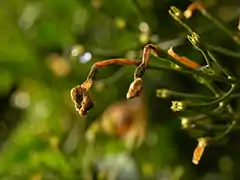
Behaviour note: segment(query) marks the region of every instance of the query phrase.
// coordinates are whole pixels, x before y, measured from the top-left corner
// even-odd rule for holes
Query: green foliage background
[[[171,4],[183,10],[193,1],[165,0],[124,0],[120,1],[104,0],[19,0],[5,1],[1,0],[0,5],[0,131],[0,143],[1,147],[0,162],[0,180],[29,179],[33,180],[50,179],[84,179],[89,161],[88,157],[100,159],[100,165],[111,171],[110,163],[115,163],[122,173],[119,179],[223,179],[239,179],[240,158],[239,153],[240,148],[238,140],[239,134],[234,131],[228,140],[208,148],[200,164],[196,166],[191,163],[192,153],[197,143],[187,132],[182,130],[180,120],[170,109],[170,105],[168,101],[156,98],[156,89],[163,88],[169,88],[181,91],[192,92],[192,91],[205,92],[201,87],[187,78],[168,72],[147,73],[144,79],[146,102],[149,112],[149,142],[136,150],[132,156],[128,155],[119,141],[105,136],[99,138],[95,152],[86,154],[87,144],[84,136],[84,132],[87,126],[103,113],[104,109],[116,101],[124,99],[135,68],[131,67],[122,70],[117,66],[108,67],[100,70],[99,79],[111,76],[117,71],[123,71],[122,76],[113,83],[106,84],[102,87],[93,88],[95,107],[86,118],[80,117],[75,110],[69,95],[70,89],[84,81],[91,66],[94,62],[115,57],[129,57],[139,58],[141,50],[146,43],[156,43],[165,48],[167,41],[179,39],[181,45],[175,49],[182,54],[201,63],[203,59],[201,55],[193,49],[185,39],[185,30],[176,23],[168,14],[168,10]],[[231,39],[198,12],[191,20],[193,25],[206,41],[213,44],[226,47],[239,52],[239,46],[235,46]],[[205,1],[213,6],[208,10],[223,21],[231,28],[236,29],[240,8],[238,0],[226,1]],[[239,74],[239,59],[216,54],[234,73]],[[138,25],[142,22],[147,22],[150,28],[149,41],[140,40],[141,32]],[[82,64],[79,59],[85,52],[89,52],[93,55],[91,61]],[[81,51],[78,57],[71,57],[72,47],[77,46]],[[107,176],[98,171],[98,177]],[[236,101],[236,107],[240,102]]]

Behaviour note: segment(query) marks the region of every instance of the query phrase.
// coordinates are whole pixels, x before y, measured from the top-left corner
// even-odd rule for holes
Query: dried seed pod
[[[80,85],[77,86],[71,89],[70,95],[71,95],[72,100],[75,104],[76,111],[79,111],[82,106],[81,104],[83,99],[83,93],[87,90],[83,89]]]
[[[76,111],[78,111],[81,116],[83,116],[87,114],[87,110],[88,111],[93,107],[93,103],[91,99],[87,93],[87,90],[81,86],[79,86],[81,85],[77,86],[72,89],[70,94],[71,94],[72,101],[75,103],[75,107]]]
[[[198,138],[198,144],[194,151],[192,161],[196,166],[198,164],[204,152],[206,146],[207,146],[209,138]]]
[[[82,106],[80,110],[79,109],[79,114],[82,116],[86,115],[89,110],[93,108],[94,105],[91,99],[87,93],[85,91],[83,94],[83,99],[81,103],[81,107]]]
[[[142,90],[142,79],[140,78],[136,78],[130,85],[127,95],[126,94],[127,99],[128,99],[139,96]]]

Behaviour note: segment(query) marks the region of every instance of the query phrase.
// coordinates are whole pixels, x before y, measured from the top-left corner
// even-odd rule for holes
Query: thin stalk
[[[236,85],[233,84],[229,90],[229,91],[219,98],[215,100],[210,102],[196,103],[191,103],[190,101],[189,105],[192,106],[210,106],[218,103],[224,100],[229,97],[232,92],[236,89]]]
[[[203,15],[214,23],[221,29],[230,37],[231,37],[234,42],[239,45],[240,45],[240,38],[236,35],[230,30],[219,20],[213,16],[204,9],[205,10],[200,10],[200,11]]]
[[[225,48],[209,44],[206,44],[207,47],[213,51],[215,51],[225,55],[233,57],[240,58],[240,53],[238,52],[233,51]]]
[[[214,97],[202,95],[200,94],[190,94],[176,91],[165,89],[158,89],[156,93],[157,97],[161,97],[163,94],[161,93],[165,92],[163,93],[170,97],[172,96],[180,98],[196,99],[199,99],[208,100],[215,99]]]

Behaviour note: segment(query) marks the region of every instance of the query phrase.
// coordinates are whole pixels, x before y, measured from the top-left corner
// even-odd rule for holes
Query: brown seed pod
[[[78,110],[82,107],[81,103],[83,99],[83,94],[86,90],[84,89],[79,85],[71,89],[70,95],[71,95],[72,100],[75,104],[76,111],[80,111]]]
[[[79,109],[79,114],[82,116],[86,115],[89,110],[93,108],[94,105],[91,99],[87,93],[88,92],[84,92],[83,95],[83,99],[81,103],[81,107],[82,106],[80,110]]]
[[[87,90],[80,85],[78,86],[77,86],[72,89],[70,94],[73,102],[75,103],[75,107],[76,111],[78,111],[81,116],[83,116],[87,114],[87,110],[88,111],[93,107],[93,103],[91,99],[87,93]]]
[[[142,79],[140,78],[136,78],[130,85],[127,95],[126,94],[127,99],[128,99],[139,96],[142,90]]]

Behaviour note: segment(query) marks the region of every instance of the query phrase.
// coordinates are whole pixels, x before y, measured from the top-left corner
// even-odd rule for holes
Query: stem
[[[231,37],[234,42],[239,45],[240,45],[240,38],[229,30],[225,25],[216,18],[209,13],[204,9],[200,9],[200,12],[207,18],[213,22],[221,29],[230,37]]]
[[[183,22],[184,19],[186,21],[187,20],[184,16],[182,12],[183,11],[181,11],[177,8],[175,6],[171,6],[169,10],[169,14],[179,23],[191,34],[195,33],[194,32],[190,26]]]
[[[225,48],[209,44],[206,44],[207,47],[212,50],[226,55],[238,58],[240,58],[240,53],[238,52],[233,51]]]
[[[216,64],[223,72],[228,78],[229,79],[236,79],[236,78],[232,76],[228,70],[222,66],[220,64],[213,53],[209,50],[207,50],[208,55],[211,57],[211,58]]]
[[[236,121],[234,119],[224,132],[217,136],[212,139],[215,141],[220,140],[221,139],[231,132],[235,126],[236,125]]]
[[[236,87],[237,86],[233,84],[228,92],[219,98],[215,100],[210,102],[196,103],[191,103],[190,101],[189,105],[192,106],[208,106],[216,104],[222,101],[228,97],[229,97],[231,93],[235,90]]]
[[[171,96],[173,96],[181,98],[197,99],[202,99],[207,100],[205,99],[209,100],[214,99],[214,97],[208,96],[197,94],[192,94],[184,93],[176,91],[165,89],[158,89],[156,93],[158,95],[156,96],[161,98],[163,96],[161,96],[164,91],[164,95],[166,92],[166,95]]]

